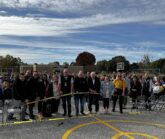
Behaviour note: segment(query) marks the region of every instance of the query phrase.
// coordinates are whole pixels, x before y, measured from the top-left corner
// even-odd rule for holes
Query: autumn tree
[[[79,66],[89,66],[90,64],[90,66],[95,64],[96,60],[95,56],[92,54],[88,52],[83,52],[79,54],[76,59],[76,64]]]

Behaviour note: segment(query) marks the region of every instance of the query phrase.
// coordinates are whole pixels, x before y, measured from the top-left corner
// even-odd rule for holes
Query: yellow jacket
[[[113,82],[114,88],[116,89],[120,89],[124,90],[126,88],[126,84],[125,80],[121,79],[115,79]]]

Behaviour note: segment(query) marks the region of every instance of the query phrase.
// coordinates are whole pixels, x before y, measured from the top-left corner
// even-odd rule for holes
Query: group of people
[[[120,113],[123,113],[123,108],[126,108],[128,96],[132,97],[133,107],[138,96],[144,95],[147,102],[152,93],[154,93],[159,96],[164,94],[165,77],[163,77],[162,81],[156,76],[152,78],[146,74],[141,77],[136,76],[135,74],[131,75],[127,75],[124,73],[119,72],[112,77],[105,75],[98,76],[94,71],[90,73],[85,74],[81,70],[76,76],[72,76],[69,72],[68,69],[64,69],[62,75],[53,74],[51,77],[46,74],[40,74],[36,71],[32,72],[28,69],[26,73],[21,73],[14,79],[7,79],[0,77],[0,98],[3,102],[4,106],[7,105],[7,106],[15,100],[17,105],[11,104],[11,106],[20,108],[20,120],[26,120],[26,114],[28,113],[30,119],[35,119],[34,112],[34,107],[36,102],[38,102],[37,109],[39,114],[43,116],[51,116],[52,113],[58,113],[58,108],[61,100],[62,100],[63,112],[63,116],[67,116],[71,117],[72,110],[71,103],[73,94],[74,94],[75,110],[75,115],[78,116],[81,112],[81,115],[85,115],[84,108],[84,103],[87,102],[88,106],[89,113],[92,113],[92,105],[95,104],[95,112],[99,115],[99,101],[102,100],[103,102],[103,107],[106,113],[109,112],[110,99],[113,101],[112,112],[115,112],[116,103],[119,98],[119,107]],[[8,116],[9,119],[13,118],[14,113],[10,113]],[[80,108],[78,107],[80,102]],[[27,113],[27,107],[29,111]],[[158,85],[159,87],[154,87]],[[158,88],[160,90],[158,93]]]

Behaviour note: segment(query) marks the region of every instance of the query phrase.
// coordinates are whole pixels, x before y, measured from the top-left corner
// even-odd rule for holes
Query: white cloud
[[[28,17],[32,17],[34,18],[37,17],[35,18],[40,17],[44,17],[46,15],[42,14],[37,14],[27,13],[26,16]]]
[[[35,19],[36,18],[24,17],[20,17],[12,16],[8,17],[0,16],[0,31],[1,29],[0,35],[9,35],[28,36],[62,36],[71,33],[75,33],[82,29],[99,26],[102,26],[112,24],[132,23],[137,22],[151,22],[157,19],[159,19],[162,17],[144,16],[140,16],[124,17],[126,18],[120,17],[116,17],[113,15],[109,14],[105,15],[100,14],[92,16],[79,18],[71,19],[61,19],[43,18],[39,17]]]
[[[45,56],[45,59],[51,59],[58,58],[62,60],[74,60],[77,54],[85,50],[88,50],[96,55],[98,59],[103,59],[118,55],[124,55],[128,57],[132,60],[137,59],[142,55],[146,53],[153,55],[152,50],[148,48],[150,47],[154,48],[159,45],[162,49],[164,46],[157,42],[151,42],[147,41],[139,43],[137,42],[130,44],[125,44],[110,42],[92,41],[88,41],[92,45],[82,44],[74,43],[70,43],[45,42],[38,40],[38,42],[33,40],[27,41],[10,37],[11,36],[44,36],[63,37],[70,36],[74,33],[80,33],[84,31],[88,31],[88,28],[116,24],[132,23],[136,23],[159,24],[164,25],[165,17],[165,1],[163,0],[105,0],[37,0],[0,0],[0,7],[7,7],[18,12],[14,13],[10,13],[10,11],[0,11],[0,45],[6,44],[10,45],[14,44],[20,46],[18,47],[24,46],[29,47],[24,49],[18,48],[17,49],[11,48],[1,48],[0,54],[10,54],[19,56],[26,61],[26,59],[33,60],[44,60],[43,55]],[[52,51],[51,53],[52,48],[55,48],[64,52],[65,53],[59,52],[56,56]],[[21,14],[21,10],[28,12],[23,14],[23,16],[17,15],[19,10]],[[108,46],[114,46],[114,48],[100,48],[101,45]],[[164,51],[162,51],[155,57],[159,57],[164,55]],[[33,52],[34,48],[44,48],[42,49]],[[71,16],[71,18],[66,18],[67,14]],[[60,18],[61,14],[65,18]],[[9,35],[9,37],[4,37],[4,35]],[[131,49],[131,45],[136,46]],[[44,49],[48,49],[50,51],[45,51]],[[48,18],[49,14],[53,14]],[[23,9],[30,9],[27,11]],[[13,16],[7,16],[7,14],[11,15]]]
[[[32,13],[28,12],[24,17],[19,17],[13,13],[11,14],[14,16],[0,16],[0,31],[1,29],[0,35],[7,35],[30,36],[62,36],[67,35],[71,33],[77,33],[80,29],[84,29],[92,27],[108,25],[112,24],[135,23],[146,23],[153,24],[157,22],[160,23],[165,20],[165,0],[160,0],[157,2],[154,0],[129,0],[125,1],[121,0],[53,0],[49,1],[45,0],[0,0],[0,6],[13,8],[21,11],[22,8],[25,8],[38,10],[38,12]],[[49,14],[48,10],[52,11],[50,14],[57,12],[56,15],[60,14],[64,12],[67,13],[71,12],[73,14],[72,18],[58,18],[54,17],[48,18],[45,16]]]
[[[154,60],[162,57],[165,55],[164,51],[160,51],[155,49],[156,48],[163,45],[156,42],[149,41],[145,42],[141,42],[125,43],[119,43],[109,42],[95,41],[91,43],[90,47],[87,45],[76,44],[72,44],[60,43],[54,43],[52,46],[51,42],[47,42],[43,43],[42,42],[38,43],[34,41],[35,42],[30,42],[29,45],[28,45],[28,41],[24,41],[16,40],[15,38],[15,43],[13,38],[13,40],[12,40],[8,43],[2,40],[5,40],[5,36],[4,38],[0,39],[0,44],[8,44],[12,45],[12,44],[16,43],[23,46],[28,46],[27,48],[20,48],[22,47],[16,48],[1,48],[0,55],[4,55],[9,54],[14,56],[19,57],[25,62],[32,63],[43,63],[48,63],[54,61],[59,61],[63,63],[65,61],[70,62],[75,60],[76,56],[80,53],[84,51],[87,51],[93,53],[96,57],[97,60],[110,59],[115,56],[122,55],[124,56],[131,62],[139,61],[142,57],[145,54],[149,54]],[[103,47],[105,48],[99,47],[103,44],[105,44],[114,47]],[[153,49],[147,49],[150,44],[154,50],[155,53],[153,53]],[[8,40],[7,38],[6,41]],[[153,45],[156,44],[158,45]],[[38,48],[40,49],[35,49]]]
[[[104,2],[106,0],[50,0],[52,1],[44,0],[0,0],[0,5],[12,8],[35,8],[47,10],[61,12],[71,11],[80,10],[84,8],[99,4],[100,3]]]
[[[48,11],[48,10],[56,12],[74,12],[89,13],[93,14],[99,11],[100,12],[107,12],[116,13],[116,9],[117,10],[124,13],[123,14],[127,11],[131,12],[130,13],[134,12],[143,14],[150,13],[161,13],[160,10],[161,12],[164,8],[165,4],[164,0],[124,0],[77,0],[32,0],[0,0],[0,5],[4,7],[17,8],[34,8],[40,10],[44,10]]]
[[[0,10],[0,15],[7,15],[8,12],[3,10],[1,12]]]

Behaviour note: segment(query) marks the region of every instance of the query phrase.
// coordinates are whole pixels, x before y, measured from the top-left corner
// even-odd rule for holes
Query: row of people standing
[[[34,101],[41,100],[45,98],[54,97],[54,99],[49,100],[45,103],[50,104],[51,113],[57,113],[60,102],[60,98],[62,100],[62,104],[64,112],[63,115],[64,116],[68,115],[70,118],[72,113],[71,104],[71,93],[74,92],[75,109],[77,117],[80,113],[85,116],[84,109],[85,97],[88,101],[88,109],[91,114],[92,112],[92,105],[95,104],[95,112],[99,114],[99,104],[100,96],[104,97],[103,98],[103,106],[106,112],[108,112],[109,106],[109,102],[112,96],[113,104],[112,111],[115,111],[117,99],[119,99],[120,113],[123,113],[123,104],[125,104],[128,93],[132,98],[134,102],[138,96],[142,94],[146,96],[146,102],[151,95],[152,89],[152,80],[146,74],[144,79],[140,81],[137,76],[132,76],[130,79],[123,74],[119,72],[116,77],[111,80],[107,75],[104,79],[100,79],[97,77],[95,72],[90,72],[90,76],[86,77],[82,71],[79,72],[77,77],[70,76],[68,69],[64,69],[62,76],[52,75],[52,81],[50,82],[46,74],[40,75],[35,70],[32,75],[28,70],[25,74],[23,73],[19,74],[19,76],[11,83],[12,85],[9,89],[8,85],[4,85],[3,92],[3,97],[5,101],[12,98],[20,102],[21,108],[21,120],[25,120],[25,116],[27,107],[28,105],[29,113],[29,118],[34,119],[33,109],[35,105]],[[38,101],[38,113],[44,115],[44,101]],[[8,81],[3,81],[4,84]],[[80,112],[79,109],[79,102],[80,104]]]
[[[125,88],[125,81],[121,78],[119,73],[113,83],[109,78],[108,75],[103,82],[97,77],[95,72],[91,72],[89,77],[85,77],[82,71],[79,72],[77,77],[75,78],[69,74],[68,69],[64,69],[63,75],[59,76],[55,75],[52,76],[52,82],[48,81],[47,75],[39,76],[38,72],[34,71],[32,75],[28,70],[24,75],[24,73],[20,73],[13,83],[13,86],[7,89],[14,90],[7,93],[6,92],[4,87],[4,92],[3,99],[8,100],[13,98],[20,102],[21,108],[21,120],[26,120],[25,117],[27,107],[28,105],[30,119],[35,119],[33,111],[36,99],[38,102],[38,113],[44,115],[43,107],[43,101],[39,101],[45,98],[53,97],[55,98],[47,101],[51,106],[51,113],[55,113],[58,112],[58,108],[60,101],[61,97],[64,112],[63,116],[69,115],[67,116],[71,117],[71,92],[75,92],[74,98],[75,102],[75,108],[77,117],[79,114],[79,102],[81,106],[81,115],[85,115],[84,111],[84,107],[85,97],[88,101],[88,109],[91,114],[92,112],[92,105],[95,104],[95,112],[99,114],[99,104],[100,96],[104,97],[103,98],[104,107],[108,112],[109,104],[109,100],[113,94],[114,95],[113,100],[113,111],[115,111],[116,102],[119,96],[120,111],[122,114],[122,107],[123,99]]]

